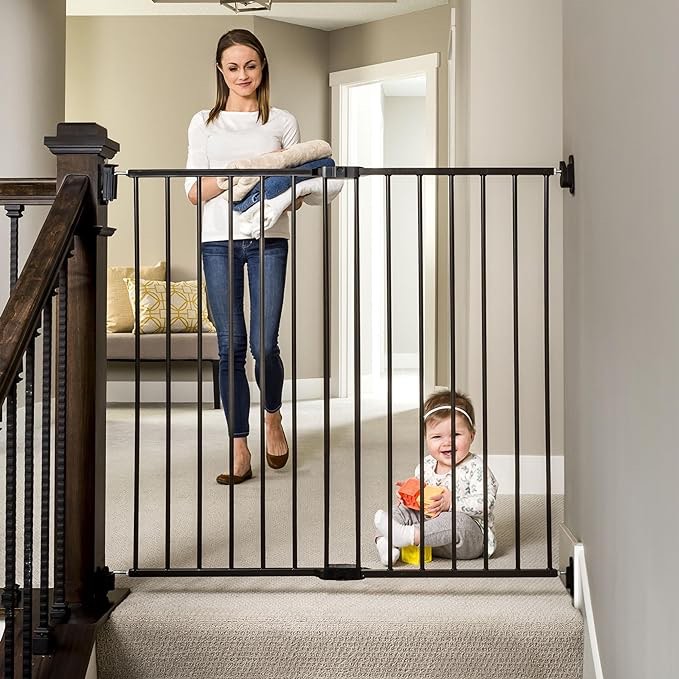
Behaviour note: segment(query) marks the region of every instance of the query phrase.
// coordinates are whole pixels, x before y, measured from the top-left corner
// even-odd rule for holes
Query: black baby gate
[[[326,579],[357,579],[369,577],[517,577],[556,576],[552,553],[550,346],[550,212],[549,205],[550,177],[561,174],[561,186],[573,189],[573,158],[567,166],[562,162],[559,168],[386,168],[338,167],[313,170],[270,170],[263,176],[260,170],[131,170],[119,173],[133,179],[135,284],[138,290],[140,265],[140,180],[163,178],[165,203],[165,251],[168,286],[170,281],[172,220],[170,212],[171,178],[227,176],[231,197],[236,177],[259,177],[260,196],[265,194],[265,176],[292,175],[291,203],[294,207],[299,183],[313,176],[322,177],[322,231],[323,437],[323,564],[314,567],[300,566],[299,543],[300,496],[298,482],[298,299],[298,210],[291,210],[290,264],[292,428],[290,448],[292,468],[290,504],[291,529],[290,566],[282,567],[267,566],[267,485],[265,457],[265,410],[260,406],[260,456],[259,521],[260,551],[259,566],[236,567],[235,515],[246,508],[236,507],[234,485],[228,487],[228,516],[224,528],[229,557],[221,567],[205,566],[203,556],[203,499],[202,327],[198,322],[197,367],[196,513],[195,566],[173,566],[171,543],[171,380],[171,343],[166,332],[165,475],[164,564],[152,567],[140,565],[140,467],[143,443],[140,433],[140,337],[137,325],[135,339],[134,472],[133,545],[130,577],[195,576],[313,575]],[[414,178],[417,194],[417,246],[420,440],[419,463],[423,469],[424,447],[423,401],[424,397],[423,326],[424,288],[423,247],[425,179],[446,185],[449,272],[450,384],[456,384],[455,272],[456,250],[456,178],[467,178],[468,187],[479,191],[478,205],[480,229],[481,403],[484,479],[484,547],[482,568],[459,568],[454,537],[450,568],[426,568],[424,547],[420,547],[418,568],[395,568],[390,558],[387,568],[368,568],[363,565],[361,516],[369,509],[361,505],[363,466],[361,439],[361,376],[360,179],[380,176],[384,183],[384,214],[386,258],[387,488],[386,503],[390,513],[393,502],[393,405],[392,316],[393,312],[391,247],[392,233],[392,178],[405,176]],[[488,469],[487,190],[488,178],[505,178],[511,182],[512,243],[514,470],[514,568],[491,568],[488,550]],[[542,328],[544,395],[545,534],[544,566],[526,568],[521,565],[519,330],[519,232],[518,203],[520,177],[542,177]],[[331,339],[331,212],[328,202],[328,180],[339,179],[353,186],[353,285],[354,475],[354,554],[351,563],[331,563]],[[264,347],[264,239],[259,240],[260,347]],[[200,250],[203,211],[197,207],[195,236],[198,291],[202,289]],[[229,342],[229,395],[233,404],[233,344]],[[228,199],[228,239],[234,234],[233,201]],[[228,472],[234,476],[233,437],[229,439]],[[228,298],[229,317],[233,318],[233,286],[231,281]],[[261,404],[267,389],[264,371],[260,375]],[[202,295],[198,294],[198,318],[202,318]],[[201,206],[201,183],[197,183],[197,205]],[[260,211],[260,232],[264,232],[264,210]],[[233,272],[233,251],[229,252],[229,271]],[[389,528],[388,545],[391,554],[392,532]],[[139,317],[139,299],[137,295],[135,317]],[[170,327],[170,312],[168,303],[166,325]],[[424,507],[420,507],[420,521],[424,522]]]
[[[266,510],[259,516],[260,560],[259,567],[235,567],[234,486],[228,488],[228,523],[220,536],[228,542],[228,557],[222,567],[205,567],[203,556],[202,432],[202,341],[196,343],[198,393],[196,457],[197,483],[195,567],[174,567],[170,538],[172,374],[170,335],[166,333],[166,457],[163,567],[143,568],[140,556],[140,467],[143,450],[140,423],[140,334],[135,332],[135,367],[133,523],[131,576],[313,575],[329,579],[354,579],[370,577],[517,577],[556,576],[552,556],[549,258],[549,179],[560,173],[562,187],[574,188],[572,157],[558,168],[496,168],[374,169],[346,167],[316,171],[267,171],[267,176],[292,174],[292,205],[299,180],[314,175],[322,177],[323,205],[327,205],[328,179],[338,178],[353,186],[354,274],[354,442],[353,459],[355,552],[351,564],[336,564],[330,559],[332,445],[330,412],[331,344],[331,210],[322,210],[323,366],[323,563],[312,567],[300,566],[298,525],[304,500],[299,494],[297,356],[298,231],[296,210],[291,213],[291,292],[292,409],[290,527],[292,537],[290,567],[267,567]],[[107,202],[115,197],[114,166],[106,163],[119,149],[102,127],[91,123],[61,123],[45,144],[57,157],[57,179],[0,180],[0,199],[10,223],[9,248],[10,295],[0,318],[0,427],[5,430],[4,585],[2,598],[6,627],[0,650],[6,679],[21,676],[71,676],[77,663],[85,671],[94,639],[93,631],[127,593],[116,589],[114,574],[106,568],[105,537],[106,425],[105,421],[106,355],[105,308],[106,240],[115,233],[107,225]],[[392,178],[413,176],[417,190],[417,240],[420,467],[423,460],[423,279],[424,181],[430,178],[447,186],[450,342],[450,384],[456,384],[455,271],[456,185],[465,177],[479,192],[482,453],[484,465],[484,504],[487,510],[488,441],[487,253],[487,179],[510,179],[512,211],[513,387],[515,494],[514,520],[515,568],[491,568],[488,556],[488,529],[484,531],[483,567],[459,568],[455,553],[448,568],[426,567],[422,550],[417,568],[365,568],[361,552],[361,516],[371,509],[360,505],[363,478],[361,380],[360,179],[383,177],[386,254],[387,428],[387,505],[391,509],[393,476],[392,329]],[[519,351],[518,202],[519,178],[542,178],[542,323],[540,329],[544,367],[545,543],[543,568],[525,568],[521,564]],[[124,173],[132,178],[134,193],[134,254],[137,290],[139,285],[140,245],[139,182],[146,177],[164,178],[167,276],[169,286],[171,225],[170,178],[225,175],[225,171],[137,170]],[[20,221],[26,206],[52,206],[26,261],[19,262]],[[202,217],[197,207],[195,236],[198,289],[202,287],[200,252]],[[260,510],[266,509],[265,440],[261,444]],[[21,537],[23,541],[23,588],[16,583]],[[258,171],[228,171],[230,187],[237,176],[261,176]],[[233,439],[229,439],[229,471],[233,473]],[[23,530],[18,530],[18,514],[23,512]],[[39,476],[40,496],[33,491]],[[34,560],[34,538],[40,549]]]

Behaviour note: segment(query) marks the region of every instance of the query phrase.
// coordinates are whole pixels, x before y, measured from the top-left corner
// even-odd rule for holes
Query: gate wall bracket
[[[559,165],[560,181],[561,188],[568,188],[571,194],[574,194],[575,188],[574,165],[574,155],[569,155],[567,164],[565,161],[560,161]]]

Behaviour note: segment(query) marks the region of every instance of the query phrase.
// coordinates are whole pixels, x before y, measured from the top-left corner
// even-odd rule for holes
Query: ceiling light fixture
[[[220,4],[236,13],[247,12],[262,11],[271,10],[272,0],[220,0]]]

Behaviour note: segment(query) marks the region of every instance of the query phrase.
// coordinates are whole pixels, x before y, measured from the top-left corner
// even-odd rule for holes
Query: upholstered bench
[[[107,360],[115,362],[135,362],[135,334],[131,332],[107,333]],[[170,358],[171,364],[178,362],[196,362],[198,357],[198,333],[170,333]],[[219,358],[216,332],[202,332],[202,362],[211,362],[212,368],[213,392],[213,402],[216,409],[220,407],[219,375]],[[149,362],[164,363],[166,359],[166,334],[140,334],[140,359],[142,363]]]

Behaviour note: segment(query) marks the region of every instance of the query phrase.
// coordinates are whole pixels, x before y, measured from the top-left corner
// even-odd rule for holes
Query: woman
[[[241,214],[233,212],[233,294],[234,404],[229,403],[229,205],[214,176],[201,179],[201,197],[203,204],[202,258],[209,301],[218,336],[220,363],[220,391],[228,426],[234,438],[234,475],[220,474],[216,481],[221,484],[240,483],[252,477],[251,456],[248,446],[250,398],[245,368],[248,336],[243,309],[244,280],[247,267],[250,299],[250,346],[255,362],[255,373],[258,385],[264,358],[265,390],[266,459],[271,468],[280,469],[287,463],[288,447],[281,421],[282,393],[284,374],[278,343],[278,336],[284,292],[289,232],[288,218],[286,213],[266,232],[264,256],[264,349],[260,348],[259,240],[246,237],[239,229]],[[198,112],[192,119],[188,131],[189,146],[187,168],[224,168],[228,162],[287,148],[300,140],[297,120],[287,111],[271,107],[269,101],[269,67],[263,47],[258,39],[248,30],[233,29],[219,39],[216,52],[217,99],[213,109]],[[187,196],[192,204],[197,205],[197,181],[190,177],[186,183]]]

